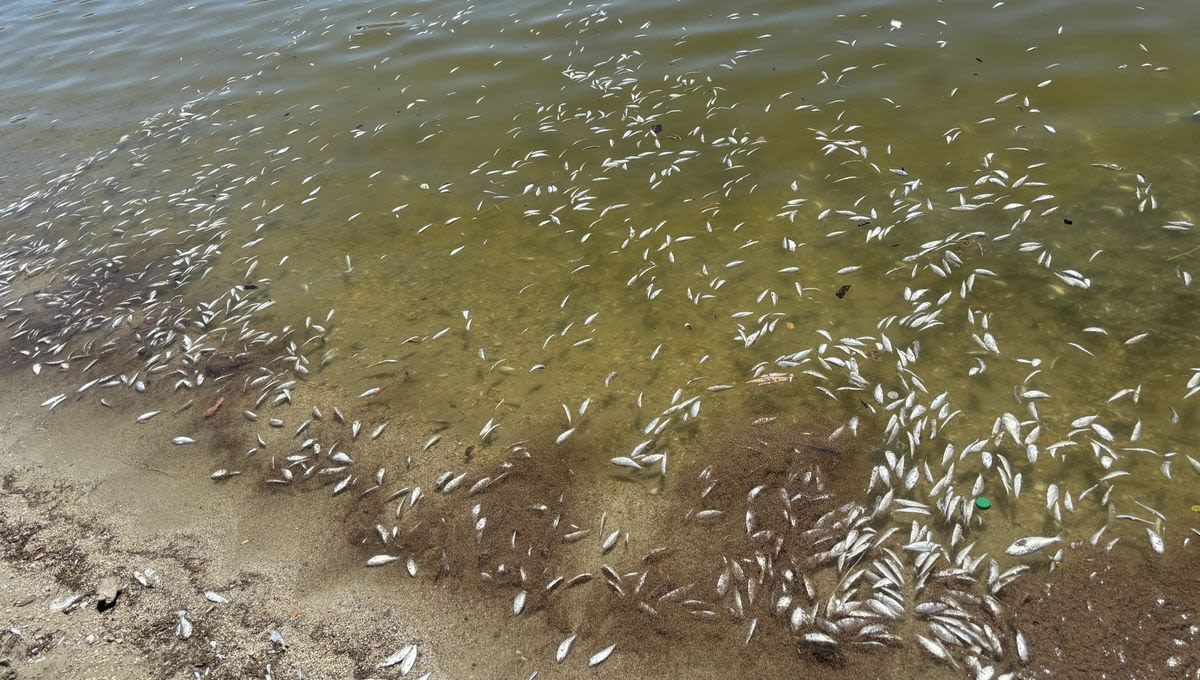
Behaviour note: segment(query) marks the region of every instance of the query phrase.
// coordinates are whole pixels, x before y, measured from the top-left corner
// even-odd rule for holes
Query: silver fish
[[[609,657],[617,645],[613,644],[597,652],[589,658],[588,665],[590,667],[594,667],[604,662]]]
[[[578,635],[572,634],[561,642],[558,646],[555,657],[556,662],[560,663],[565,660],[571,649],[573,643],[576,639]]]
[[[526,603],[527,595],[526,591],[520,590],[514,598],[512,605],[512,611],[515,616],[519,616],[522,612]]]
[[[1151,528],[1146,528],[1151,547],[1157,553],[1162,555],[1165,551],[1165,544],[1161,536]]]
[[[415,647],[411,644],[405,646],[388,657],[383,661],[376,665],[378,669],[387,668],[399,664],[408,657]]]
[[[192,623],[186,618],[187,612],[184,610],[180,610],[175,613],[179,619],[175,630],[176,634],[179,638],[186,639],[190,638],[192,631]]]
[[[1032,536],[1019,539],[1011,544],[1005,551],[1009,556],[1027,556],[1059,542],[1060,536],[1046,537],[1042,537]]]

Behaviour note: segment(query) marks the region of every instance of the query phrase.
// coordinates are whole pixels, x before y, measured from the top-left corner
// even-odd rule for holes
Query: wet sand
[[[905,642],[880,651],[825,654],[802,647],[784,626],[765,621],[751,646],[745,646],[746,623],[696,621],[682,609],[664,608],[650,618],[628,598],[613,598],[599,578],[553,598],[530,597],[521,618],[510,613],[517,586],[497,577],[497,564],[528,568],[526,587],[595,567],[602,535],[616,529],[631,534],[598,560],[624,574],[651,564],[644,586],[647,603],[680,584],[706,594],[721,559],[748,549],[736,530],[710,530],[688,518],[701,507],[722,509],[737,524],[749,488],[818,472],[831,486],[805,490],[833,495],[799,519],[804,527],[860,494],[872,460],[871,433],[831,448],[826,433],[839,418],[770,417],[782,402],[795,403],[787,387],[764,390],[733,415],[744,427],[706,420],[665,490],[613,474],[604,492],[575,478],[605,468],[603,431],[561,447],[546,446],[553,433],[535,435],[522,456],[499,446],[475,453],[476,476],[512,470],[512,481],[477,496],[481,512],[528,535],[543,549],[526,555],[474,544],[466,520],[469,501],[437,493],[404,515],[406,532],[391,550],[413,555],[419,574],[409,578],[401,563],[380,569],[365,568],[366,557],[379,552],[371,525],[388,515],[380,498],[347,494],[332,498],[318,489],[263,486],[261,462],[246,462],[232,444],[250,438],[239,418],[207,421],[197,407],[138,426],[109,416],[99,404],[81,402],[69,411],[46,414],[33,375],[10,371],[4,379],[15,387],[0,424],[0,532],[4,543],[0,613],[14,630],[0,634],[0,653],[17,677],[189,678],[196,671],[218,677],[283,677],[336,678],[399,677],[399,668],[377,669],[377,664],[408,643],[421,649],[411,677],[427,672],[443,678],[556,677],[771,677],[782,672],[837,678],[958,677],[961,672],[936,663],[911,641],[919,628],[896,624]],[[1109,554],[1073,545],[1061,570],[1048,574],[1042,565],[1003,592],[1004,625],[1023,631],[1032,651],[1027,677],[1160,677],[1166,667],[1192,678],[1200,671],[1194,650],[1200,592],[1183,562],[1148,561],[1119,545]],[[562,546],[548,525],[539,532],[531,503],[553,501],[558,516],[593,532],[577,545]],[[98,610],[95,586],[106,576],[116,576],[122,590],[114,607]],[[187,421],[193,434],[211,434],[209,446],[172,447],[164,442]],[[611,640],[620,650],[600,668],[586,670],[586,657]],[[558,642],[576,632],[579,646],[563,666],[551,662]],[[394,458],[418,435],[395,431],[396,442],[379,455]],[[210,473],[223,465],[246,473],[215,483]],[[51,610],[54,601],[72,594],[82,598],[64,613]],[[176,635],[180,609],[194,627],[188,640]],[[134,579],[150,568],[158,574],[147,588]],[[458,449],[448,446],[439,463],[450,464]],[[597,533],[595,519],[604,509],[608,525]],[[208,590],[229,600],[217,605],[204,597]],[[449,529],[421,530],[444,519]],[[672,550],[647,557],[660,544]]]
[[[1156,559],[1119,545],[1109,553],[1083,547],[1073,553],[1062,569],[1042,580],[1022,579],[1004,599],[1014,610],[1014,622],[1031,642],[1030,674],[1037,677],[1090,678],[1200,678],[1200,581],[1195,574],[1195,555],[1184,555],[1172,560]]]
[[[4,482],[0,505],[0,530],[4,538],[2,615],[21,635],[4,634],[2,648],[20,677],[189,678],[194,670],[211,669],[217,677],[262,677],[269,663],[279,677],[293,677],[293,669],[303,669],[307,677],[353,677],[408,642],[456,634],[453,628],[424,619],[418,632],[405,611],[439,596],[436,588],[389,598],[371,597],[385,587],[393,593],[406,590],[404,582],[385,584],[350,566],[360,564],[338,508],[304,495],[255,495],[236,485],[208,482],[211,459],[194,451],[166,450],[117,426],[47,430],[40,418],[12,402],[6,405],[0,448]],[[100,612],[93,594],[99,580],[116,575],[123,589],[112,609]],[[83,596],[79,605],[65,613],[52,612],[49,603],[70,593]],[[177,610],[185,610],[194,627],[190,640],[175,635]],[[152,588],[142,587],[133,575],[151,569],[158,573]],[[436,668],[426,645],[417,668]],[[221,594],[229,604],[213,604],[204,597],[205,590]],[[270,630],[279,630],[286,644],[283,648],[270,640]]]
[[[598,580],[577,590],[579,598],[541,607],[532,601],[523,618],[510,615],[511,590],[483,583],[464,562],[445,578],[432,577],[435,562],[422,561],[418,578],[409,578],[402,568],[366,569],[365,557],[378,551],[363,545],[379,506],[306,490],[278,491],[260,484],[261,470],[215,483],[208,475],[234,452],[164,445],[173,423],[165,418],[136,427],[103,415],[99,404],[78,404],[78,411],[48,414],[37,406],[41,391],[26,388],[5,405],[0,432],[0,533],[4,538],[0,615],[20,634],[3,633],[0,652],[19,677],[190,677],[195,670],[218,677],[262,677],[269,667],[277,677],[341,678],[400,677],[397,669],[377,669],[376,664],[408,643],[420,644],[420,656],[410,677],[429,671],[447,678],[570,677],[586,672],[584,662],[601,640],[617,640],[620,652],[593,673],[598,677],[763,677],[787,668],[818,676],[881,677],[927,664],[912,647],[847,659],[803,658],[788,635],[763,633],[747,655],[727,624],[706,626],[676,619],[658,627],[610,602]],[[551,487],[564,489],[562,479],[549,474],[486,501],[515,508]],[[695,550],[705,548],[700,535],[661,567],[706,572]],[[98,611],[95,586],[106,576],[116,576],[122,589],[114,607]],[[581,633],[579,647],[562,667],[552,663],[554,648],[570,629]],[[655,523],[645,512],[633,512],[623,530],[651,532]],[[620,544],[604,561],[636,564],[641,557]],[[186,641],[176,635],[178,610],[185,610],[194,630]],[[51,610],[51,603],[68,594],[82,596],[66,613]],[[614,499],[584,495],[573,500],[583,506],[609,507]],[[133,574],[153,569],[157,574],[149,588],[139,585]],[[87,418],[88,427],[58,426],[74,418]],[[220,593],[229,603],[213,604],[204,591]],[[629,501],[648,490],[628,483]],[[284,647],[271,641],[272,629],[283,635]],[[21,383],[20,374],[8,373],[6,381]],[[874,665],[882,660],[889,670],[881,674]],[[662,530],[680,521],[663,519]],[[584,552],[596,550],[594,535]]]

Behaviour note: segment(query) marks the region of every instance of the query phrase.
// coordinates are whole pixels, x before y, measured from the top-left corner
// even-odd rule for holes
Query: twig
[[[1190,254],[1198,250],[1200,250],[1200,246],[1196,246],[1190,250],[1180,254],[1167,258],[1167,262]]]

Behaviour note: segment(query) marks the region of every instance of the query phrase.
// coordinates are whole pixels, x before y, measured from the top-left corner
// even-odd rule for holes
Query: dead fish
[[[605,554],[615,546],[619,537],[620,531],[614,531],[604,540],[602,547],[602,554]]]
[[[192,623],[186,618],[187,612],[184,610],[180,610],[175,613],[178,619],[178,622],[175,631],[177,637],[184,639],[190,638],[192,631]]]
[[[149,411],[151,412],[144,413],[140,415],[136,418],[136,423],[144,423],[148,421],[158,415],[162,411]]]
[[[769,373],[762,376],[757,377],[747,381],[747,384],[758,385],[768,385],[792,382],[792,374],[774,373]]]
[[[520,590],[514,598],[512,605],[512,611],[515,616],[519,616],[523,610],[526,602],[527,594],[525,590]]]
[[[82,599],[82,595],[73,594],[54,599],[50,604],[51,611],[60,612],[64,612],[69,610],[78,602]]]
[[[583,538],[589,534],[591,530],[587,529],[582,529],[567,533],[563,538],[564,542],[569,543],[575,542]]]
[[[918,635],[917,638],[920,645],[929,653],[937,659],[942,661],[950,665],[954,668],[958,668],[958,664],[954,661],[953,657],[940,642]]]
[[[227,604],[229,600],[215,591],[205,591],[204,595],[207,600],[216,604]]]
[[[564,585],[564,589],[569,589],[573,587],[587,583],[594,579],[594,574],[585,572],[577,575],[568,580]]]
[[[499,428],[499,424],[494,422],[494,419],[489,419],[481,431],[480,436],[481,441],[486,443],[495,433]]]
[[[52,410],[65,401],[67,398],[65,394],[61,394],[46,400],[42,404],[42,406],[48,407],[48,410]]]
[[[1197,472],[1195,473],[1200,474],[1200,461],[1198,461],[1190,455],[1186,454],[1185,455],[1191,467]]]
[[[388,657],[377,665],[379,669],[392,667],[404,661],[415,649],[415,645],[409,644],[403,647],[399,650]]]
[[[442,493],[451,493],[459,487],[468,474],[467,472],[463,472],[447,481],[441,490]]]
[[[1002,416],[1003,426],[1006,432],[1017,444],[1021,444],[1020,428],[1020,424],[1017,418],[1013,414],[1005,412]]]
[[[838,644],[836,640],[824,633],[815,632],[803,635],[801,640],[806,644],[821,646],[827,646],[836,647]]]
[[[380,393],[381,388],[377,387],[373,387],[368,389],[359,395],[359,398],[368,398],[376,395]]]
[[[1034,536],[1021,538],[1011,544],[1006,550],[1006,554],[1013,556],[1025,556],[1034,553],[1059,542],[1060,536],[1048,537],[1038,537]]]
[[[415,644],[412,649],[401,663],[400,666],[400,672],[401,676],[405,676],[410,672],[416,661],[419,653],[419,649]]]
[[[615,643],[597,652],[590,657],[588,663],[588,667],[595,667],[607,660],[615,648],[616,644]]]
[[[611,459],[609,461],[615,465],[639,470],[643,468],[638,462],[628,457],[620,456]]]
[[[401,558],[385,554],[381,554],[379,555],[375,555],[368,559],[367,566],[374,567],[383,566],[399,560]]]
[[[555,659],[557,663],[562,663],[568,655],[574,642],[577,638],[577,634],[572,634],[561,642],[558,646],[556,652]]]
[[[751,620],[748,630],[747,635],[744,642],[744,646],[748,646],[756,631],[758,626],[758,617]]]
[[[1161,536],[1151,528],[1146,528],[1151,547],[1157,553],[1162,555],[1165,551],[1165,545]]]
[[[407,656],[413,645],[407,645],[391,655],[381,662],[377,664],[377,668],[387,668],[395,665],[399,663]]]
[[[188,445],[196,443],[192,438],[185,436],[177,436],[172,439],[172,443],[176,445]]]
[[[133,576],[143,588],[153,588],[160,582],[157,574],[153,568],[147,568],[144,572],[134,571]]]

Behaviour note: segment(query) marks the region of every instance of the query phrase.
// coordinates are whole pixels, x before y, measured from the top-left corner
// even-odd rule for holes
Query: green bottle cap
[[[975,503],[978,508],[984,510],[991,508],[991,502],[989,498],[982,496],[976,499]]]

